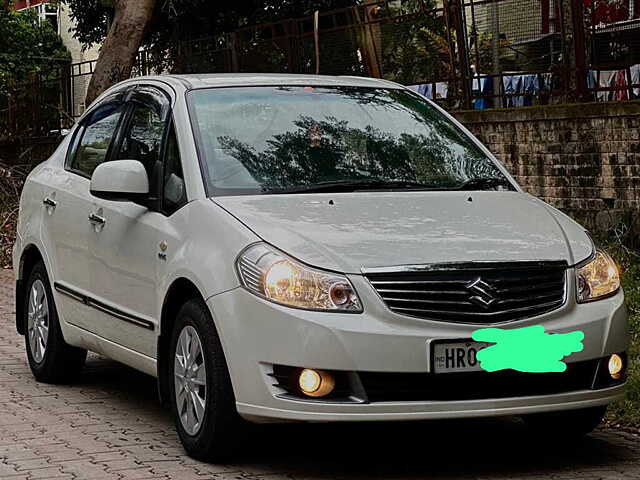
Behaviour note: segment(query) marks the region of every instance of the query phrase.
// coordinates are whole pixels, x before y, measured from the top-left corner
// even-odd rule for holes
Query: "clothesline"
[[[629,100],[630,87],[633,86],[632,91],[632,98],[636,98],[640,97],[640,64],[635,64],[628,69],[614,70],[610,70],[590,71],[587,78],[587,85],[589,89],[598,89],[596,94],[598,101]],[[598,90],[600,89],[608,89],[606,90]]]
[[[640,98],[640,64],[636,64],[627,69],[611,70],[589,70],[587,77],[587,87],[594,92],[594,99],[599,101],[626,100],[632,98]],[[504,97],[504,102],[500,102],[500,107],[517,107],[533,105],[543,92],[549,94],[560,87],[553,83],[557,80],[552,73],[521,74],[515,73],[502,75],[502,93]],[[474,108],[479,110],[491,108],[494,102],[494,76],[479,74],[474,77],[472,84],[472,91],[475,98],[473,104]],[[408,87],[432,100],[446,99],[449,91],[447,82],[433,82],[414,85]]]

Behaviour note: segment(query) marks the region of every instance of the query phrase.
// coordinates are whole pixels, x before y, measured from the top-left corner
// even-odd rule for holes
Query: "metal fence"
[[[206,72],[259,72],[314,73],[380,77],[411,86],[450,110],[518,107],[571,101],[622,100],[640,97],[640,0],[437,0],[388,0],[372,2],[367,0],[363,5],[265,25],[246,26],[235,31],[178,43],[166,58],[176,59],[173,63],[154,63],[145,51],[140,53],[133,75],[167,71],[179,73]],[[41,135],[68,125],[83,112],[86,89],[95,65],[94,61],[60,67],[35,75],[0,99],[0,132],[29,132]]]
[[[40,138],[59,134],[61,130],[70,127],[85,112],[85,97],[97,60],[77,63],[54,64],[30,75],[21,81],[7,84],[0,91],[0,141],[14,137],[33,138]],[[146,52],[139,52],[132,73],[133,77],[158,73],[152,68]]]
[[[588,62],[586,70],[586,80],[580,87],[587,92],[587,99],[605,101],[640,98],[640,0],[609,1],[595,0],[585,0],[583,13],[586,51]]]
[[[321,13],[316,20],[313,16],[287,20],[276,24],[249,26],[224,35],[190,41],[179,45],[180,64],[174,66],[175,70],[183,72],[252,72],[315,73],[380,77],[406,84],[444,80],[454,88],[460,88],[459,81],[464,75],[459,70],[459,58],[455,44],[457,31],[462,27],[461,19],[453,19],[445,6],[428,6],[426,2],[413,0],[409,2],[389,1],[370,2],[361,6]],[[451,99],[456,99],[461,95],[451,95]]]

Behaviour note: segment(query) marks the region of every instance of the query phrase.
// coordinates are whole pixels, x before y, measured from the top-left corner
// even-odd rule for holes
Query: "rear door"
[[[63,318],[66,322],[93,332],[92,309],[87,308],[83,298],[91,291],[89,267],[89,240],[92,233],[92,226],[88,219],[92,204],[92,198],[89,193],[90,177],[96,167],[107,159],[124,113],[123,94],[117,94],[106,100],[85,118],[75,131],[67,156],[65,170],[60,170],[58,174],[51,176],[43,202],[47,212],[43,226],[43,237],[52,243],[48,250],[54,252],[55,273],[54,278],[54,287],[59,295],[59,307]]]
[[[96,306],[100,309],[98,326],[100,335],[110,341],[150,357],[155,357],[157,324],[161,313],[157,311],[158,268],[163,265],[162,246],[171,236],[167,217],[160,209],[164,171],[163,162],[166,155],[166,141],[170,124],[170,97],[156,86],[139,86],[129,97],[127,120],[123,127],[114,160],[138,160],[143,164],[149,177],[150,191],[149,199],[141,204],[94,199],[94,213],[104,219],[104,225],[97,229],[90,239],[91,273],[91,283]]]

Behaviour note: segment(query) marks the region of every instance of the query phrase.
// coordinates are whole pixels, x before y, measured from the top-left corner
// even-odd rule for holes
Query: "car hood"
[[[212,200],[235,217],[265,241],[309,265],[347,273],[359,273],[365,268],[457,262],[565,261],[572,265],[592,255],[593,243],[584,229],[563,214],[528,194],[517,192],[365,192],[330,194],[302,194],[219,197]]]

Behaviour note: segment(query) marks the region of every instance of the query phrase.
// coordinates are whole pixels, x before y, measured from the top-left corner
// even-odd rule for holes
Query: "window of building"
[[[49,22],[54,30],[59,34],[61,33],[60,28],[59,16],[60,16],[60,5],[46,2],[41,2],[33,5],[29,2],[20,2],[15,5],[16,10],[24,10],[31,9],[35,11],[40,22]]]
[[[44,10],[42,18],[50,23],[56,32],[60,35],[59,9],[59,5],[53,5],[48,3],[43,5],[43,10]]]

